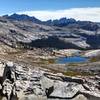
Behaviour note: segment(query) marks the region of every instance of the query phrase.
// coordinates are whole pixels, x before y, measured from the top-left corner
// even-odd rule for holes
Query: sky
[[[62,17],[73,18],[75,18],[77,20],[88,20],[96,22],[100,22],[100,0],[4,0],[0,1],[0,15],[11,14],[15,13],[22,14],[26,14],[30,16],[34,16],[41,20],[56,19],[58,19]]]

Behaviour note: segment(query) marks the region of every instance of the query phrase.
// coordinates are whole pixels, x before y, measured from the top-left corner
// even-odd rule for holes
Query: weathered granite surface
[[[37,68],[33,69],[28,68],[28,66],[24,66],[16,64],[12,63],[14,62],[9,62],[5,63],[1,62],[0,65],[0,69],[4,69],[5,70],[0,70],[0,93],[2,96],[2,100],[100,100],[100,78],[99,76],[77,77],[73,77],[65,76],[59,73],[57,74],[51,73],[49,70],[45,71],[47,70]]]

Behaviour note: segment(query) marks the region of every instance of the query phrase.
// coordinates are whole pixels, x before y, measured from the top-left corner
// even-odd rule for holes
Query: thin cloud
[[[47,10],[43,11],[26,11],[18,12],[18,14],[26,14],[30,16],[34,16],[39,19],[45,21],[51,19],[58,19],[64,17],[71,18],[75,18],[77,20],[81,20],[85,21],[83,20],[87,21],[100,22],[100,7],[96,7],[92,8],[93,7],[89,7],[87,8],[74,8],[62,10],[48,11],[49,10],[45,11]]]

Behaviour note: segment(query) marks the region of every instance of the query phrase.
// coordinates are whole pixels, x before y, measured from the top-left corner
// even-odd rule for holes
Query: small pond
[[[88,60],[88,58],[78,56],[75,56],[71,57],[61,57],[57,58],[55,62],[59,64],[74,63],[87,62]]]

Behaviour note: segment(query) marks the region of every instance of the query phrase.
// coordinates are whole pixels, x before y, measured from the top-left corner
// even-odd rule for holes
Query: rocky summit
[[[72,77],[64,76],[63,74],[59,73],[55,74],[46,69],[41,68],[37,68],[31,69],[27,66],[19,65],[21,64],[16,64],[10,61],[5,63],[4,62],[0,62],[0,93],[2,97],[0,100],[100,100],[100,77],[98,76],[92,77]]]

